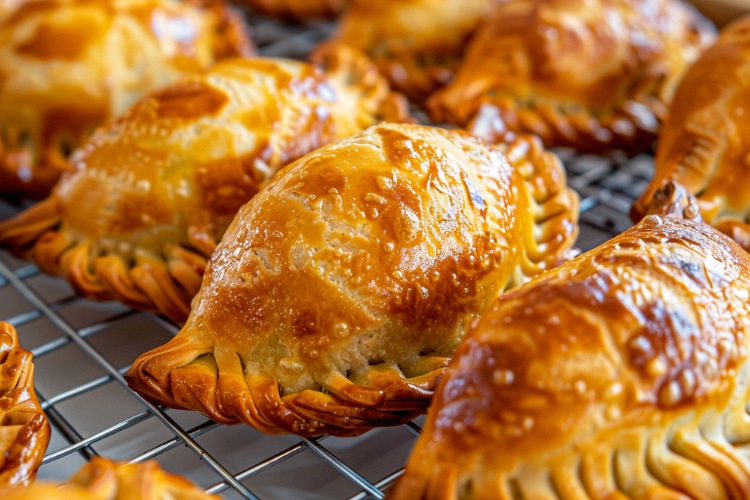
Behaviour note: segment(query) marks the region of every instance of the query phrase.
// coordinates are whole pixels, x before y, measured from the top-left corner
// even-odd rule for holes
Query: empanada
[[[237,0],[238,2],[249,6],[258,11],[269,15],[294,19],[299,20],[305,20],[319,18],[330,18],[335,16],[344,10],[351,0]]]
[[[78,470],[69,480],[62,483],[56,483],[41,481],[24,488],[14,488],[4,493],[3,498],[7,500],[103,500],[107,499],[130,500],[220,500],[218,496],[207,493],[184,477],[164,471],[155,460],[139,463],[129,463],[113,461],[104,457],[95,456]]]
[[[49,443],[50,433],[49,422],[40,405],[33,387],[33,373],[32,354],[20,347],[16,330],[8,323],[0,321],[0,494],[4,495],[5,489],[18,485],[28,485],[35,477]]]
[[[66,160],[72,150],[82,143],[89,133],[109,117],[118,114],[146,92],[186,74],[206,69],[218,59],[230,56],[251,55],[252,47],[241,17],[222,0],[130,0],[114,2],[110,0],[22,0],[11,6],[15,10],[0,17],[0,193],[40,198],[46,196],[63,171],[73,170]]]
[[[634,153],[650,148],[680,76],[713,37],[715,29],[708,21],[680,0],[515,0],[498,2],[471,42],[466,55],[451,84],[430,98],[427,107],[433,120],[467,126],[470,131],[491,141],[506,130],[522,131],[539,135],[547,146],[569,146],[585,152],[605,152],[619,150]]]
[[[354,137],[317,150],[287,167],[239,212],[211,259],[187,324],[172,341],[139,357],[125,376],[130,386],[148,399],[172,407],[198,410],[224,425],[243,422],[268,433],[357,435],[375,426],[400,424],[423,412],[450,356],[471,321],[504,289],[563,261],[577,233],[577,196],[565,186],[565,175],[558,158],[542,150],[539,141],[520,137],[500,151],[467,134],[419,125],[380,124]]]
[[[654,175],[649,186],[633,206],[633,218],[639,219],[653,202],[656,191],[669,181],[678,183],[697,197],[699,207],[704,219],[739,242],[746,250],[750,250],[750,168],[750,51],[750,15],[726,27],[715,44],[706,50],[686,74],[677,90],[657,145]]]
[[[675,498],[718,499],[750,497],[750,461],[745,450],[750,436],[750,419],[747,413],[750,376],[750,256],[727,237],[703,222],[650,215],[632,229],[525,285],[502,295],[472,328],[458,348],[437,390],[423,429],[392,499],[456,498]]]
[[[416,100],[421,100],[451,79],[463,53],[466,42],[493,0],[353,0],[352,4],[341,17],[337,31],[332,39],[319,50],[326,51],[330,45],[342,44],[362,50],[370,56],[389,79],[394,87]]]
[[[149,94],[124,114],[100,129],[70,158],[77,171],[65,176],[50,197],[0,225],[0,245],[33,259],[45,272],[66,277],[80,294],[98,300],[116,299],[136,308],[160,312],[180,323],[187,317],[191,299],[198,290],[206,261],[240,206],[250,199],[283,165],[324,144],[356,133],[381,119],[406,119],[404,99],[392,93],[373,65],[352,51],[340,51],[328,74],[306,63],[262,58],[221,61],[207,74],[190,78]]]

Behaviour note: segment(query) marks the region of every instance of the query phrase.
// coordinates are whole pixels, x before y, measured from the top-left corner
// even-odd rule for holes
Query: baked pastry
[[[714,45],[706,50],[686,74],[675,94],[669,116],[662,129],[657,146],[655,161],[655,172],[649,185],[633,207],[633,216],[637,221],[654,201],[654,194],[667,182],[676,182],[697,197],[699,209],[704,219],[739,242],[745,249],[750,251],[750,227],[747,220],[750,215],[750,175],[747,164],[750,159],[750,133],[747,104],[750,93],[750,15],[726,27]]]
[[[24,488],[13,488],[2,494],[5,500],[103,500],[107,499],[140,500],[220,500],[218,496],[206,493],[186,478],[164,471],[156,461],[150,461],[139,463],[129,463],[113,461],[109,459],[95,456],[78,470],[69,480],[61,483],[45,482],[41,481]]]
[[[0,7],[0,193],[40,198],[46,196],[62,172],[73,169],[67,162],[68,156],[94,128],[111,116],[118,114],[144,93],[186,74],[204,70],[221,58],[238,55],[251,55],[252,47],[241,17],[222,0],[129,0],[114,2],[110,0],[52,0],[46,1],[20,0],[9,5],[14,11],[3,15]]]
[[[355,52],[341,50],[327,73],[303,62],[259,58],[222,61],[204,75],[195,76],[150,93],[120,117],[98,130],[70,159],[77,170],[63,178],[51,196],[12,219],[0,223],[0,245],[33,260],[47,273],[66,277],[81,295],[97,300],[118,300],[134,308],[160,312],[181,324],[187,316],[191,300],[199,288],[205,264],[237,210],[285,164],[326,143],[351,135],[382,119],[406,119],[405,100],[390,92],[387,82],[379,76],[375,67]]]
[[[651,148],[679,78],[714,36],[715,28],[693,8],[679,0],[515,0],[497,3],[469,45],[466,55],[451,84],[430,98],[427,107],[433,120],[465,126],[473,133],[492,141],[506,130],[522,131],[539,135],[547,146],[570,146],[580,151],[601,153],[619,149],[632,154]]]
[[[728,238],[705,223],[651,214],[625,233],[520,288],[504,293],[466,335],[441,381],[423,429],[391,498],[747,498],[750,493],[750,470],[745,449],[750,432],[747,413],[750,345],[750,309],[746,303],[750,287],[750,256]]]
[[[237,1],[252,8],[257,11],[268,15],[289,18],[297,20],[303,20],[321,18],[330,18],[334,17],[343,11],[351,0],[239,0]]]
[[[466,42],[494,0],[352,0],[352,4],[341,17],[336,33],[320,50],[325,52],[330,45],[346,45],[367,53],[390,80],[393,87],[415,100],[421,100],[450,80],[461,58]]]
[[[5,489],[18,485],[27,485],[33,480],[49,443],[50,433],[49,422],[39,403],[33,387],[33,373],[32,354],[20,347],[16,330],[8,323],[0,321],[0,493],[4,497]]]
[[[188,322],[172,341],[139,357],[125,376],[130,387],[151,401],[171,407],[198,410],[222,424],[246,423],[267,433],[357,435],[375,426],[398,425],[425,411],[443,369],[470,322],[503,290],[563,261],[577,232],[577,197],[565,184],[564,171],[556,157],[542,150],[536,141],[519,138],[502,152],[466,134],[418,125],[381,124],[353,137],[318,150],[287,167],[240,211],[211,259]]]

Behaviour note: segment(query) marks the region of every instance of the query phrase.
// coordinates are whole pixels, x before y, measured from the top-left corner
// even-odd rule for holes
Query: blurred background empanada
[[[252,47],[244,22],[223,0],[138,0],[114,1],[50,0],[46,1],[24,0],[15,3],[5,15],[0,14],[0,194],[39,197],[46,196],[63,171],[72,170],[67,161],[71,152],[82,143],[93,129],[110,117],[120,113],[146,92],[187,74],[205,70],[217,60],[229,56],[251,56]]]
[[[725,27],[716,43],[706,50],[686,74],[677,90],[657,145],[655,161],[655,172],[649,185],[633,206],[633,217],[639,219],[653,205],[662,202],[654,196],[667,182],[677,183],[695,196],[703,219],[732,237],[746,249],[750,251],[750,227],[747,220],[750,215],[750,15]]]
[[[172,341],[139,357],[125,376],[130,386],[149,400],[172,407],[199,410],[222,424],[243,422],[269,433],[357,435],[373,427],[403,423],[424,412],[445,365],[472,320],[506,287],[518,284],[564,260],[577,234],[578,198],[566,185],[561,163],[532,139],[519,138],[502,152],[467,134],[419,125],[381,124],[353,137],[322,148],[289,165],[240,211],[211,259],[187,324]]]
[[[463,61],[450,85],[430,98],[427,107],[433,120],[467,126],[472,132],[492,141],[496,134],[511,130],[537,134],[547,146],[569,146],[583,152],[604,152],[619,150],[635,153],[651,148],[676,86],[683,73],[713,38],[714,27],[693,8],[679,0],[513,0],[496,3],[470,43]]]

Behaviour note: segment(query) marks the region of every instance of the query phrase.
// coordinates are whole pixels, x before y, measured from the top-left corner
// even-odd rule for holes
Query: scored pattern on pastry
[[[243,422],[268,433],[357,435],[373,427],[400,424],[424,412],[445,365],[470,322],[504,289],[563,261],[577,234],[578,199],[566,185],[561,163],[532,139],[518,138],[502,152],[467,134],[419,125],[381,124],[353,137],[315,151],[286,168],[240,211],[211,259],[188,321],[174,340],[139,357],[126,375],[130,387],[152,401],[172,407],[197,410],[224,424]]]
[[[702,222],[650,215],[634,228],[525,285],[502,295],[470,330],[456,352],[436,392],[427,420],[393,496],[395,500],[419,498],[748,498],[750,494],[750,465],[745,448],[750,437],[750,421],[747,411],[750,375],[750,256],[726,236]]]
[[[493,0],[354,0],[351,6],[341,17],[335,35],[320,50],[325,51],[329,45],[345,45],[364,51],[373,59],[395,88],[416,100],[422,100],[436,89],[448,83],[460,61],[466,42]]]
[[[618,149],[633,153],[650,148],[680,76],[713,38],[714,26],[680,0],[516,0],[508,2],[498,2],[469,45],[466,55],[451,84],[431,97],[427,106],[433,121],[459,124],[490,141],[507,129],[540,135],[546,146],[571,146],[581,151],[602,152]]]
[[[678,183],[695,196],[704,219],[739,242],[746,250],[750,250],[750,190],[750,86],[750,16],[735,22],[725,28],[714,45],[706,50],[686,74],[675,94],[669,116],[662,129],[657,146],[654,175],[646,190],[633,206],[633,214],[636,219],[642,216],[654,202],[654,194],[667,182]]]
[[[27,485],[34,479],[48,445],[50,436],[49,422],[40,405],[33,387],[33,374],[32,353],[20,347],[16,330],[8,323],[0,321],[0,495],[7,488],[17,485]]]
[[[68,500],[121,499],[144,500],[148,499],[161,500],[219,500],[219,496],[209,494],[184,477],[164,471],[156,461],[149,461],[141,463],[130,463],[115,461],[106,458],[95,456],[78,470],[66,482],[56,483],[48,481],[39,481],[27,487],[10,489],[2,496],[7,500]]]
[[[236,59],[220,62],[207,74],[186,79],[147,95],[127,112],[97,131],[70,159],[77,171],[63,178],[51,196],[12,219],[0,223],[0,245],[33,259],[45,272],[66,277],[80,294],[98,300],[116,299],[135,308],[160,312],[180,323],[187,318],[190,302],[199,287],[205,264],[237,210],[285,164],[322,145],[353,134],[382,119],[406,120],[404,99],[392,93],[371,62],[351,50],[340,50],[330,56],[328,74],[300,61],[264,59]]]
[[[302,20],[321,18],[331,18],[342,12],[352,0],[238,0],[238,2],[249,6],[258,11],[269,15]]]
[[[243,19],[222,0],[197,1],[155,0],[116,2],[109,0],[78,1],[71,0],[22,0],[6,13],[0,12],[0,193],[29,196],[40,198],[46,196],[63,171],[73,170],[66,160],[72,150],[83,142],[90,132],[108,118],[121,112],[147,91],[172,81],[184,74],[205,70],[217,60],[230,56],[250,56],[253,50]]]

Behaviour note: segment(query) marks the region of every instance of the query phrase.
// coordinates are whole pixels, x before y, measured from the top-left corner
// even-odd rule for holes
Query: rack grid
[[[167,409],[152,405],[128,389],[122,376],[132,361],[141,353],[166,343],[178,329],[157,315],[132,310],[117,303],[98,303],[79,297],[65,281],[44,275],[34,266],[0,250],[0,320],[13,324],[18,330],[22,346],[34,354],[36,391],[52,425],[52,439],[37,478],[41,480],[65,480],[94,454],[125,461],[157,460],[168,471],[186,476],[206,490],[226,498],[383,498],[388,487],[399,477],[423,422],[423,417],[402,426],[376,429],[356,438],[323,437],[311,440],[294,436],[269,436],[245,426],[220,426],[198,413]],[[652,172],[652,157],[647,154],[633,158],[578,156],[568,150],[557,150],[567,169],[569,184],[581,195],[581,232],[577,247],[584,252],[632,225],[627,214],[634,199],[642,192]],[[330,23],[294,25],[255,16],[248,16],[261,55],[304,58],[311,47],[328,36],[332,28]],[[0,221],[20,211],[24,206],[0,200]]]

